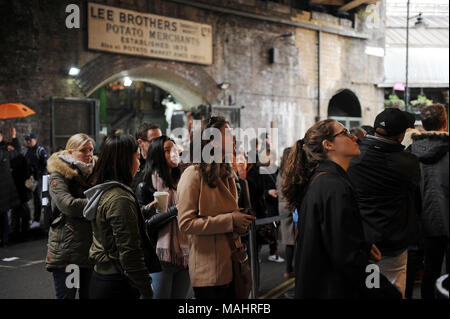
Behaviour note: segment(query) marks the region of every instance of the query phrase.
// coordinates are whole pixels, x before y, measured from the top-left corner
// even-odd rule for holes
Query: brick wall
[[[82,90],[66,72],[73,62],[82,67],[92,65],[94,61],[118,60],[119,66],[114,68],[114,73],[123,66],[125,70],[136,63],[175,73],[192,84],[192,88],[214,104],[219,104],[221,99],[230,95],[237,106],[245,106],[241,113],[242,127],[269,128],[271,120],[279,130],[280,150],[303,136],[307,128],[313,124],[317,115],[318,94],[317,75],[317,31],[221,13],[161,0],[137,1],[111,0],[95,2],[214,25],[214,65],[204,66],[106,53],[88,51],[85,15],[82,19],[82,29],[65,29],[65,7],[70,3],[80,4],[83,13],[87,2],[59,0],[43,1],[24,0],[3,3],[8,13],[0,23],[1,38],[6,40],[0,55],[0,103],[19,101],[32,107],[38,113],[30,118],[0,121],[0,131],[16,125],[20,137],[31,131],[40,135],[42,143],[48,147],[50,143],[50,111],[49,100],[50,96],[69,97],[85,97],[86,90]],[[338,89],[347,88],[353,90],[361,100],[364,124],[370,124],[383,105],[383,90],[377,88],[376,83],[381,82],[383,75],[383,58],[369,56],[364,53],[366,45],[384,46],[383,27],[382,23],[378,29],[362,30],[370,35],[368,41],[322,32],[321,53],[321,119],[326,118],[328,101]],[[250,0],[213,0],[200,2],[283,19],[337,28],[342,30],[352,28],[349,21],[318,13],[301,12],[288,7],[266,1]],[[88,70],[92,75],[85,77],[93,83],[104,79],[111,70],[94,66]],[[269,64],[269,50],[272,46],[279,50],[279,61],[275,64]],[[224,95],[216,89],[216,83],[231,82],[231,88]],[[293,31],[294,39],[276,39],[278,35]],[[381,6],[380,11],[382,17],[384,10]]]

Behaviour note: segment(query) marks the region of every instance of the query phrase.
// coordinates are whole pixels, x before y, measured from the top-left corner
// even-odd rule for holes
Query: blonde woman
[[[88,136],[80,133],[69,138],[65,150],[54,153],[48,160],[47,167],[50,177],[49,181],[50,185],[49,189],[52,209],[52,221],[49,233],[48,250],[46,261],[47,270],[53,273],[55,291],[57,299],[75,299],[77,288],[69,289],[66,285],[66,279],[69,274],[65,271],[67,266],[72,264],[78,266],[80,270],[80,282],[79,295],[80,299],[88,299],[89,282],[92,271],[92,265],[89,259],[89,249],[92,243],[92,232],[91,223],[83,217],[83,210],[88,202],[83,192],[88,189],[87,181],[92,172],[95,162],[93,154],[95,141]]]

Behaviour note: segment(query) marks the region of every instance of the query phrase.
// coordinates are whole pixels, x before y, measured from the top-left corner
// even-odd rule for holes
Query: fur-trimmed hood
[[[75,177],[80,175],[79,170],[74,163],[71,164],[62,159],[61,156],[67,155],[67,151],[61,151],[55,153],[51,155],[47,162],[47,169],[49,174],[58,173],[62,175],[67,179],[71,180]],[[98,160],[96,156],[94,156],[94,163]]]
[[[412,134],[413,143],[411,147],[412,153],[416,155],[422,163],[427,164],[432,164],[437,162],[444,156],[449,152],[449,133],[444,131],[426,131],[419,134]]]

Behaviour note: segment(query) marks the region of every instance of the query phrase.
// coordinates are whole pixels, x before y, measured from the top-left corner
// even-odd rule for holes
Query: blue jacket
[[[33,147],[27,149],[25,156],[29,163],[32,170],[33,178],[38,179],[47,173],[47,162],[49,155],[45,149],[45,148],[37,144]]]

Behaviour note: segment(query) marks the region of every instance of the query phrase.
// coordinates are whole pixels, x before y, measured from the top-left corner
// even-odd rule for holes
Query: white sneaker
[[[34,220],[30,226],[30,230],[31,229],[39,228],[40,227],[40,223],[35,221]]]
[[[285,261],[284,259],[279,256],[273,255],[269,255],[268,257],[268,261],[276,262],[281,263]]]

